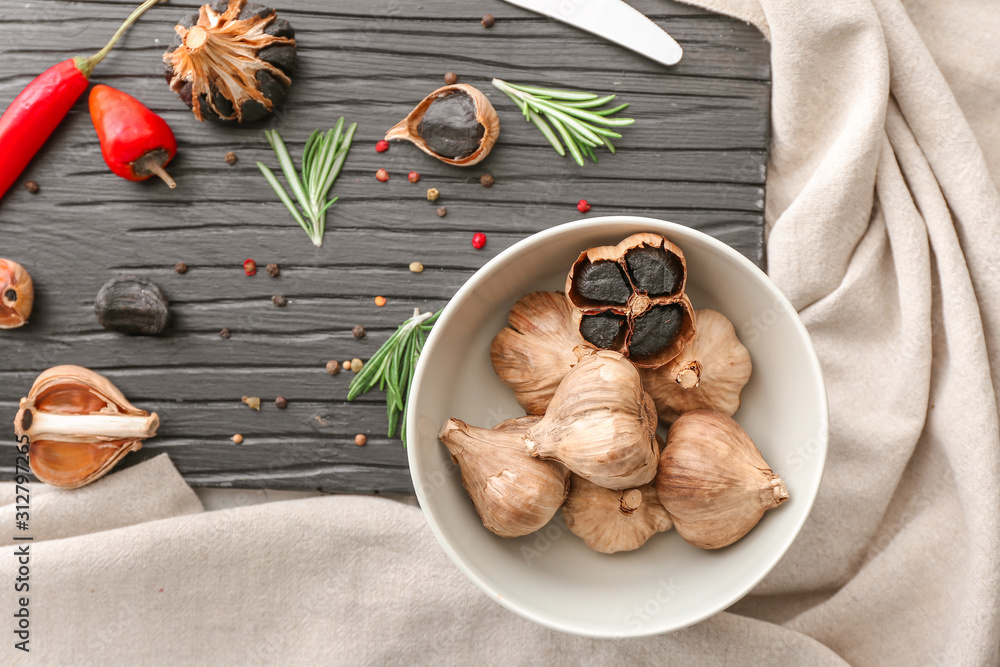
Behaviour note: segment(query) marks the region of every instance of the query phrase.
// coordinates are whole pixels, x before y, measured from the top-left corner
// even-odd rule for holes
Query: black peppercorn
[[[231,332],[228,328],[224,328],[219,332],[219,336],[223,339],[229,339],[231,336]]]
[[[352,332],[353,336],[357,339],[365,338],[366,332],[365,327],[359,325],[353,327]]]
[[[287,406],[287,399],[279,395],[274,402],[275,406],[279,409],[285,409]]]
[[[447,72],[444,76],[444,80],[447,85],[452,85],[456,83],[458,79],[456,73],[452,72]]]
[[[25,183],[25,188],[28,192],[32,194],[36,194],[39,190],[39,186],[37,182],[30,180]]]
[[[447,208],[443,206],[437,208],[436,212],[439,217],[444,217],[447,213]]]
[[[480,178],[480,184],[484,187],[489,188],[494,184],[495,180],[492,175],[487,173],[488,174],[483,174]]]
[[[269,263],[266,267],[266,272],[268,276],[273,277],[278,277],[280,274],[280,268],[278,264],[274,263]]]
[[[481,23],[485,28],[489,28],[493,26],[495,22],[495,18],[490,14],[486,14],[481,18]]]
[[[187,273],[188,269],[188,265],[183,262],[178,262],[174,267],[175,272],[182,275]]]
[[[273,304],[277,307],[285,307],[287,304],[287,300],[285,296],[279,295],[273,295],[272,300]]]
[[[227,164],[232,166],[236,164],[238,160],[237,156],[235,152],[229,151],[231,152],[227,152],[224,159]]]

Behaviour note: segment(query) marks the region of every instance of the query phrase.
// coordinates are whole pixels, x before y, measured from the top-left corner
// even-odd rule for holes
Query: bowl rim
[[[446,328],[453,316],[458,303],[475,290],[488,274],[526,248],[572,231],[612,224],[626,226],[653,225],[657,233],[665,227],[664,235],[694,236],[742,267],[768,290],[790,316],[793,325],[805,342],[808,361],[822,406],[821,427],[818,433],[818,482],[802,502],[806,505],[797,524],[771,556],[769,564],[731,599],[681,623],[666,627],[652,627],[648,623],[635,631],[602,632],[586,629],[538,614],[495,590],[480,578],[456,552],[444,536],[434,511],[430,505],[420,502],[421,466],[416,454],[419,440],[414,420],[407,420],[407,456],[409,472],[422,513],[437,541],[449,558],[465,576],[490,598],[521,617],[547,628],[572,635],[601,639],[633,638],[670,633],[699,623],[727,609],[751,592],[773,569],[792,545],[812,511],[824,475],[828,449],[829,423],[829,404],[821,366],[809,333],[791,302],[762,269],[727,244],[699,230],[678,223],[650,217],[622,215],[609,215],[566,222],[528,236],[499,253],[480,268],[465,282],[447,303],[429,335],[417,364],[411,386],[420,386],[426,371],[426,360],[437,347],[438,331]],[[407,409],[408,415],[415,415],[419,395],[415,392],[408,397]]]

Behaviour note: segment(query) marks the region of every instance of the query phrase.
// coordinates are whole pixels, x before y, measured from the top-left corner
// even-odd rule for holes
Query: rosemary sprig
[[[635,119],[610,117],[630,106],[626,103],[611,108],[597,109],[615,100],[615,95],[600,96],[591,93],[512,84],[499,79],[493,79],[492,85],[507,94],[520,109],[527,120],[534,123],[560,156],[564,156],[567,148],[578,165],[584,166],[583,156],[588,157],[596,163],[594,148],[604,145],[611,153],[616,151],[611,139],[619,139],[622,135],[608,128],[621,127],[633,124]]]
[[[294,203],[271,169],[261,162],[257,162],[258,167],[293,217],[305,231],[316,247],[322,246],[327,210],[339,197],[327,201],[327,194],[337,178],[346,159],[357,124],[353,123],[344,132],[344,119],[340,118],[334,128],[324,133],[314,129],[303,149],[301,175],[297,173],[289,153],[279,133],[274,130],[266,130],[265,135],[272,149],[278,157],[282,172],[298,203],[298,208]]]
[[[348,402],[373,389],[376,385],[386,392],[389,438],[395,435],[397,426],[401,426],[401,436],[405,447],[406,440],[407,398],[418,358],[422,351],[426,334],[432,328],[440,313],[421,313],[415,308],[413,316],[404,322],[368,361],[350,383]]]

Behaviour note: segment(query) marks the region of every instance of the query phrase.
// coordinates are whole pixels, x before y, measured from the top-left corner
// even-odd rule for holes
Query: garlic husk
[[[108,379],[88,369],[77,366],[56,366],[38,375],[27,397],[21,399],[14,423],[16,435],[20,438],[28,436],[30,466],[36,477],[44,483],[65,488],[76,488],[97,480],[108,472],[128,453],[140,449],[144,439],[155,436],[159,423],[158,416],[136,408]]]
[[[683,413],[699,409],[713,410],[731,416],[739,409],[742,389],[749,380],[752,372],[752,362],[746,347],[739,341],[732,323],[722,314],[714,310],[704,309],[695,312],[696,334],[692,342],[674,360],[657,369],[640,369],[644,389],[653,397],[661,421],[670,423]]]
[[[513,391],[518,402],[529,414],[544,414],[559,384],[570,370],[584,356],[594,351],[594,347],[582,339],[572,320],[572,307],[562,292],[533,292],[519,299],[508,314],[508,325],[493,339],[490,350],[493,367],[499,379]]]
[[[26,324],[33,308],[34,297],[33,282],[27,270],[20,264],[12,260],[0,258],[0,329],[12,329],[20,327]]]
[[[656,480],[656,487],[660,501],[673,518],[678,533],[690,544],[705,549],[713,549],[730,545],[744,536],[757,524],[765,512],[783,503],[789,496],[783,481],[773,473],[748,435],[732,418],[722,413],[705,410],[698,410],[682,414],[671,426],[666,445],[661,455]]]
[[[528,452],[537,457],[559,461],[573,472],[604,488],[627,489],[650,482],[656,474],[658,449],[655,439],[657,417],[652,399],[642,388],[637,369],[619,353],[605,350],[584,357],[566,376],[557,389],[543,418],[529,429],[524,440]]]
[[[536,459],[526,453],[522,440],[528,428],[539,421],[536,416],[504,421],[493,429],[477,428],[456,419],[450,419],[438,435],[460,467],[463,485],[485,527],[500,537],[516,537],[530,534],[546,525],[562,504],[568,491],[568,471],[557,463]]]
[[[563,517],[568,528],[583,540],[593,550],[608,554],[636,549],[644,545],[653,534],[669,530],[673,524],[670,516],[660,502],[654,485],[650,483],[637,488],[622,490],[606,489],[576,475],[571,475],[570,491],[562,508]]]
[[[452,84],[437,89],[428,95],[402,120],[390,129],[385,136],[386,140],[402,139],[412,143],[424,152],[448,164],[465,167],[474,165],[486,158],[492,149],[499,135],[499,118],[493,106],[485,94],[476,88],[466,84]],[[484,132],[477,148],[467,156],[449,157],[435,152],[420,134],[419,129],[420,122],[434,101],[456,93],[463,93],[469,96],[475,105],[476,119],[484,128]]]

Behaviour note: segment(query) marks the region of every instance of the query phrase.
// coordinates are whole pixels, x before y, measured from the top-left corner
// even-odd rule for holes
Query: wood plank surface
[[[284,488],[359,493],[412,493],[404,447],[386,436],[385,404],[381,393],[346,402],[350,372],[331,377],[323,368],[328,359],[368,358],[414,308],[437,309],[488,259],[532,233],[581,217],[574,203],[586,197],[594,215],[635,214],[674,220],[712,234],[763,266],[763,216],[770,80],[767,43],[754,29],[737,21],[664,0],[631,2],[672,34],[686,50],[682,63],[668,69],[599,38],[496,0],[468,3],[451,0],[291,0],[277,9],[297,30],[300,66],[287,102],[274,117],[245,128],[198,122],[163,82],[161,59],[177,19],[196,10],[199,2],[174,0],[144,16],[92,76],[142,100],[171,123],[181,149],[170,170],[179,188],[125,182],[107,173],[84,102],[80,102],[0,204],[0,256],[23,262],[36,282],[36,309],[29,326],[0,334],[0,422],[9,423],[37,373],[55,364],[74,363],[105,373],[136,405],[161,414],[161,432],[125,465],[165,452],[194,485]],[[134,4],[129,0],[0,2],[6,25],[0,48],[0,108],[4,108],[35,75],[60,60],[97,51]],[[449,167],[400,142],[378,155],[373,144],[426,94],[440,86],[446,70],[486,92],[501,116],[501,138],[489,159],[471,169]],[[491,78],[619,94],[637,123],[624,130],[617,152],[583,168],[558,157],[505,96],[488,85]],[[314,248],[261,177],[254,163],[277,165],[261,130],[276,127],[296,155],[311,129],[331,127],[340,115],[359,124],[353,150],[336,185],[323,248]],[[93,313],[93,298],[104,281],[127,271],[155,279],[171,300],[173,323],[163,337],[126,337],[101,330]],[[252,256],[262,268],[253,279],[243,275],[241,263]],[[260,414],[240,403],[243,394],[263,397]],[[488,234],[487,248],[476,252],[469,241],[477,230]],[[270,261],[281,265],[281,277],[269,278],[262,269]],[[426,265],[423,274],[411,274],[406,266],[415,259]],[[14,457],[0,458],[0,471],[9,476]],[[380,166],[392,174],[384,185],[373,178]],[[425,200],[429,186],[442,191],[438,203]],[[478,21],[487,11],[497,19],[487,30]],[[34,196],[22,188],[29,178],[41,186]],[[485,172],[497,180],[488,190],[478,183]],[[270,296],[287,296],[287,308],[274,307]],[[359,323],[369,331],[360,341],[350,331]],[[410,169],[422,173],[419,185],[406,182]],[[223,163],[228,150],[240,157],[235,167]],[[180,260],[191,267],[185,276],[171,269]],[[271,404],[278,395],[288,398],[286,411]],[[352,442],[358,432],[369,436],[364,448]],[[374,307],[375,295],[388,297],[385,308]],[[223,327],[234,332],[227,341],[217,335]],[[244,434],[243,445],[231,443],[233,433]]]

